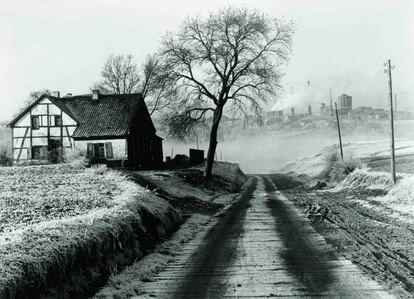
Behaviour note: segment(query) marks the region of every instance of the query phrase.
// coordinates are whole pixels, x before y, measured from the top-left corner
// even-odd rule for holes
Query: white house
[[[162,138],[158,137],[147,108],[141,94],[109,95],[101,95],[97,90],[91,95],[85,95],[65,97],[60,98],[58,93],[51,95],[43,95],[28,107],[9,124],[12,129],[12,150],[14,164],[31,163],[58,162],[64,160],[65,154],[74,147],[84,151],[88,158],[105,162],[120,161],[131,166],[140,167],[151,167],[162,162]]]

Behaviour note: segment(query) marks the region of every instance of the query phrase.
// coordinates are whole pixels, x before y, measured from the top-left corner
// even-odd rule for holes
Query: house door
[[[50,139],[49,147],[50,153],[50,158],[52,163],[58,163],[61,159],[61,141],[57,139]]]

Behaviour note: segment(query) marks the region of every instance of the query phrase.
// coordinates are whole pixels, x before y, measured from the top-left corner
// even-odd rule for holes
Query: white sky
[[[306,86],[306,81],[310,79],[313,92],[311,101],[317,103],[328,99],[330,86],[335,96],[343,92],[354,96],[354,106],[371,105],[384,108],[387,104],[387,79],[383,71],[383,62],[389,57],[396,66],[394,73],[394,90],[398,93],[399,107],[414,107],[414,30],[414,1],[389,0],[365,1],[308,1],[278,0],[234,1],[226,0],[191,1],[176,0],[172,1],[144,0],[80,0],[56,1],[46,0],[30,1],[26,0],[12,1],[0,0],[0,120],[10,120],[31,91],[45,88],[60,91],[62,96],[69,92],[76,94],[88,93],[90,84],[98,79],[102,65],[110,54],[133,54],[140,64],[148,53],[157,50],[161,36],[168,30],[174,31],[187,15],[201,15],[224,6],[233,5],[259,8],[272,15],[295,20],[297,28],[293,53],[290,64],[287,68],[285,82],[290,84],[286,90],[298,93]],[[282,103],[286,104],[287,99],[282,99]],[[290,97],[296,101],[299,97]]]

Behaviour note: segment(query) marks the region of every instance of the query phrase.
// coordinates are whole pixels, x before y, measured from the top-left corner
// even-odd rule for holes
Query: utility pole
[[[388,74],[389,92],[390,114],[390,128],[391,140],[390,144],[391,156],[391,173],[392,181],[395,185],[396,181],[395,162],[395,150],[394,129],[393,101],[392,82],[392,76],[391,71],[394,67],[395,66],[391,66],[391,62],[389,59],[388,62],[384,63],[384,67],[385,66],[388,68],[383,71]]]
[[[196,134],[196,139],[197,151],[199,149],[199,145],[198,134]]]
[[[343,151],[341,135],[339,119],[338,112],[337,104],[335,101],[335,107],[337,123],[338,135],[339,139],[340,151],[342,161],[344,160],[343,155]]]

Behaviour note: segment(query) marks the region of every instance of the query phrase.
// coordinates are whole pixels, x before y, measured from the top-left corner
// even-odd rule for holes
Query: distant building
[[[383,109],[374,109],[373,112],[373,118],[378,119],[387,119],[389,113]]]
[[[358,107],[353,110],[357,111],[372,112],[375,110],[371,107],[367,107],[361,106],[363,107]]]
[[[325,104],[326,103],[321,103],[320,106],[320,114],[323,115],[329,115],[331,112],[331,108],[330,106]]]
[[[366,120],[370,118],[373,118],[374,110],[372,107],[358,107],[348,112],[348,117],[350,118],[362,120]]]
[[[283,121],[284,117],[283,112],[283,110],[274,110],[276,111],[271,111],[267,112],[266,118],[266,122],[267,124],[271,124],[275,122],[282,121]]]
[[[267,115],[268,119],[272,119],[283,118],[283,110],[279,110],[275,111],[271,111],[267,112]]]
[[[347,94],[343,94],[338,97],[337,96],[338,108],[339,112],[344,113],[346,113],[352,110],[352,96],[346,95]]]

